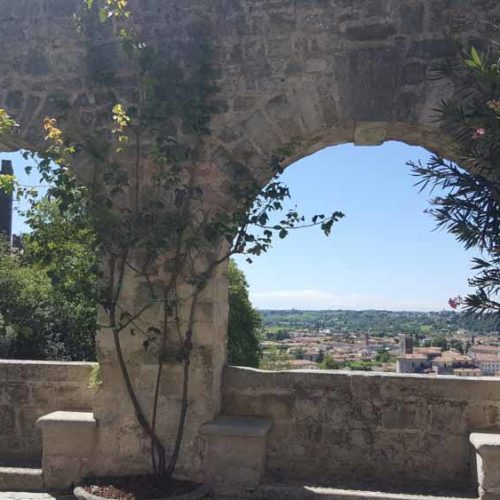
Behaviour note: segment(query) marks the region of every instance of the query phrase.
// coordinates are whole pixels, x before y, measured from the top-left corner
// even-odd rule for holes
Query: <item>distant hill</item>
[[[342,332],[369,333],[375,336],[392,336],[402,333],[424,335],[455,333],[459,329],[464,329],[473,334],[487,334],[495,332],[500,333],[495,327],[495,319],[491,317],[477,318],[468,316],[463,313],[449,311],[433,312],[412,312],[369,310],[358,311],[346,310],[327,310],[321,311],[293,310],[260,310],[263,320],[264,327],[277,327],[285,329],[307,329],[312,331],[322,329],[329,329],[335,332]]]

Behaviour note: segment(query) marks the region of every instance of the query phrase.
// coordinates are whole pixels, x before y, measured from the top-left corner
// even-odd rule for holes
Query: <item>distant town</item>
[[[500,376],[500,332],[493,318],[473,318],[460,313],[444,311],[438,312],[346,311],[261,311],[263,322],[261,347],[262,353],[261,368],[271,370],[321,370],[353,370],[441,375],[470,376]]]

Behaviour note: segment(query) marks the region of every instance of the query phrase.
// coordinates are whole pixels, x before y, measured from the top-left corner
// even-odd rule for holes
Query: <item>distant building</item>
[[[422,354],[427,356],[431,359],[441,355],[443,350],[439,347],[419,347],[415,349],[416,354],[417,353]]]
[[[477,368],[459,368],[453,370],[453,375],[457,376],[466,377],[478,377],[482,376],[481,369]]]
[[[397,373],[424,373],[447,374],[453,374],[455,369],[472,369],[476,367],[473,358],[453,350],[442,352],[440,348],[434,347],[428,348],[416,348],[414,353],[408,354],[402,354],[397,359]]]
[[[492,376],[497,375],[500,371],[500,356],[497,354],[487,354],[479,353],[474,355],[474,361],[477,367],[481,369],[482,374],[486,376]]]
[[[477,345],[473,345],[469,350],[469,354],[474,361],[476,367],[480,369],[483,375],[488,376],[493,376],[500,372],[500,349],[498,344],[492,345],[485,345],[479,344]]]
[[[431,368],[431,363],[428,357],[424,354],[414,353],[408,354],[403,354],[397,358],[397,363],[396,368],[397,373],[423,373],[427,370]]]
[[[474,345],[470,347],[469,354],[474,358],[476,354],[477,355],[487,354],[500,356],[500,347],[497,345],[484,345],[478,344],[480,345]]]
[[[451,350],[444,352],[439,356],[432,359],[432,367],[434,372],[439,375],[446,374],[454,374],[454,370],[465,369],[475,369],[474,360],[470,356],[464,355],[456,351]]]
[[[8,240],[10,242],[12,234],[12,225],[13,199],[12,194],[8,194],[4,191],[0,190],[0,235],[3,234]],[[2,160],[1,165],[0,174],[5,175],[13,175],[12,161]]]
[[[413,339],[411,336],[407,335],[400,335],[400,351],[402,355],[408,354],[412,354],[413,352]]]

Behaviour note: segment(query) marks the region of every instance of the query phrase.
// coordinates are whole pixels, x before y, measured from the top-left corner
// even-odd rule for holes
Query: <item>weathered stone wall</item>
[[[500,17],[500,2],[494,0],[130,0],[136,30],[150,47],[160,48],[188,73],[204,39],[209,46],[210,62],[214,71],[218,112],[211,118],[209,134],[197,150],[197,167],[209,206],[224,209],[235,206],[233,185],[251,177],[263,186],[271,176],[270,157],[292,141],[297,145],[284,162],[288,163],[324,147],[343,143],[378,144],[388,140],[399,140],[447,153],[447,140],[434,121],[433,108],[451,91],[444,82],[430,81],[433,63],[455,53],[455,42],[486,47]],[[103,168],[94,154],[108,141],[112,106],[119,102],[128,108],[137,94],[137,81],[133,73],[134,65],[125,56],[116,37],[116,26],[109,24],[78,34],[73,17],[82,3],[78,0],[1,0],[0,13],[0,104],[21,124],[17,133],[1,139],[0,151],[39,147],[43,142],[42,120],[46,116],[56,117],[67,138],[80,145],[73,161],[80,178],[90,180]],[[194,477],[200,477],[204,446],[197,433],[202,423],[212,419],[220,410],[221,373],[226,359],[227,285],[221,268],[205,290],[195,326],[190,407],[179,468]],[[151,453],[123,387],[110,332],[102,329],[96,341],[104,380],[93,408],[98,424],[95,469],[102,474],[147,469]],[[142,337],[123,334],[123,348],[133,384],[138,390],[141,405],[150,418],[155,370],[142,346]],[[162,381],[159,434],[171,446],[179,411],[180,367],[168,366]],[[130,303],[142,303],[144,286],[128,277],[123,291]],[[174,124],[167,134],[186,138],[180,124]],[[152,312],[150,324],[161,321],[161,314]],[[145,166],[138,176],[147,180],[148,170]],[[363,432],[351,438],[362,440]]]
[[[223,410],[224,414],[265,416],[273,419],[273,427],[269,436],[267,454],[269,473],[274,475],[318,477],[340,482],[371,480],[392,485],[400,484],[419,488],[438,485],[442,488],[474,484],[475,466],[469,440],[470,433],[475,430],[500,431],[500,381],[492,378],[459,378],[455,377],[342,372],[265,372],[251,369],[227,367],[223,379]]]
[[[252,174],[259,175],[274,151],[296,137],[302,144],[295,154],[302,156],[325,146],[346,142],[377,143],[393,139],[445,150],[446,144],[433,121],[433,110],[447,92],[445,82],[429,81],[434,62],[456,53],[458,44],[487,47],[500,17],[500,7],[496,0],[263,0],[130,0],[135,25],[149,45],[164,48],[170,56],[188,69],[202,33],[211,47],[211,63],[216,71],[219,112],[211,121],[211,135],[206,145],[206,161],[220,168],[227,177],[241,175],[241,168],[250,169]],[[112,106],[117,102],[130,103],[134,88],[130,63],[121,51],[112,29],[95,30],[87,39],[77,32],[73,16],[79,10],[80,0],[3,0],[0,5],[0,104],[20,122],[20,135],[4,140],[0,149],[39,145],[44,139],[40,125],[44,116],[64,117],[64,128],[72,128],[72,138],[83,143],[99,138],[94,132],[110,121]]]
[[[59,410],[88,410],[92,408],[94,390],[88,386],[93,363],[83,363],[0,360],[0,462],[20,460],[40,461],[42,454],[41,432],[36,425],[37,419],[43,415]]]

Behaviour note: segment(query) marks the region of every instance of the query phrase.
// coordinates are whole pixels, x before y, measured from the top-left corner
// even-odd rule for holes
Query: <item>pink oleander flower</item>
[[[462,302],[462,298],[459,296],[451,298],[448,301],[449,306],[454,310],[456,310],[461,303]]]
[[[483,128],[477,128],[472,136],[472,139],[476,140],[480,139],[486,134],[486,130]]]
[[[499,114],[500,114],[500,100],[491,100],[487,102],[487,106],[496,113]]]

